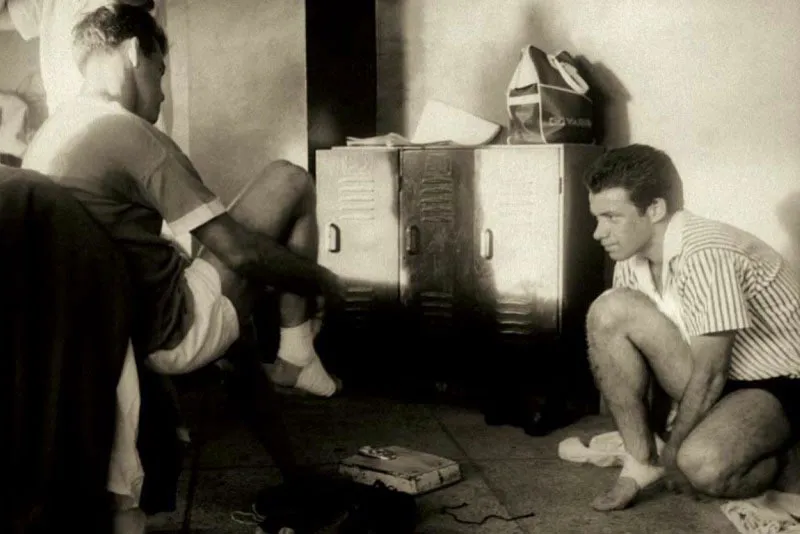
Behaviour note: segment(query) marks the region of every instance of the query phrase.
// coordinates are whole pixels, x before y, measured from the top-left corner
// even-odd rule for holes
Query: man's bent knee
[[[627,288],[614,288],[604,292],[593,302],[589,308],[586,321],[587,331],[591,333],[616,331],[628,322],[632,311],[636,307],[644,305],[653,306],[652,302],[643,292]]]
[[[695,489],[707,495],[718,497],[724,497],[728,488],[732,471],[728,456],[720,443],[700,443],[695,440],[684,444],[678,452],[677,463],[679,469]]]
[[[242,189],[228,207],[228,211],[235,220],[249,229],[268,235],[283,242],[288,238],[287,234],[297,219],[315,213],[316,196],[313,180],[306,170],[287,161],[273,161],[255,178]]]
[[[300,193],[306,193],[314,190],[315,186],[312,176],[303,168],[287,160],[276,160],[269,163],[261,174],[261,179],[273,182],[279,181],[286,186]]]

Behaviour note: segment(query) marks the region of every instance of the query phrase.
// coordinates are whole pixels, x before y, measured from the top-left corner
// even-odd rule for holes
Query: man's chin
[[[631,256],[625,254],[622,250],[613,249],[615,250],[607,251],[607,253],[610,259],[616,262],[627,260]]]

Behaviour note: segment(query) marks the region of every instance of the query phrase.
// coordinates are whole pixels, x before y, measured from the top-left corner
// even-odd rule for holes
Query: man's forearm
[[[719,399],[727,377],[724,372],[701,368],[695,369],[690,379],[679,404],[675,421],[669,437],[669,443],[677,449],[693,429],[700,422],[710,409]]]
[[[247,278],[260,280],[266,285],[271,285],[281,290],[299,294],[309,295],[318,294],[327,290],[333,276],[329,270],[319,265],[314,261],[297,254],[279,244],[269,241],[261,240],[252,250],[253,254],[248,257],[240,266],[239,271]]]

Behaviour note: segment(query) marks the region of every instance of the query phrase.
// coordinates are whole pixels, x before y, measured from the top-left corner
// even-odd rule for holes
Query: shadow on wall
[[[404,35],[411,30],[411,25],[406,20],[402,2],[392,1],[378,1],[375,6],[376,12],[376,26],[377,88],[376,133],[404,132],[405,126],[407,83],[405,72],[407,60],[404,45]],[[419,16],[414,10],[409,16]]]
[[[790,238],[788,246],[788,250],[781,251],[794,268],[800,273],[800,190],[792,193],[778,204],[777,209],[777,214],[779,222]]]
[[[580,72],[590,87],[589,97],[593,100],[595,112],[594,121],[596,144],[612,148],[630,144],[630,125],[628,105],[632,97],[622,82],[603,62],[593,62],[581,54],[581,50],[571,41],[569,29],[545,23],[549,20],[556,21],[562,18],[559,12],[559,7],[556,3],[548,12],[546,18],[534,12],[528,19],[526,27],[530,36],[527,41],[551,54],[565,49],[575,58]]]
[[[592,63],[583,56],[577,56],[576,61],[590,88],[590,95],[595,105],[595,120],[596,142],[609,148],[624,146],[630,143],[630,123],[628,111],[628,103],[632,97],[617,76],[601,62]]]

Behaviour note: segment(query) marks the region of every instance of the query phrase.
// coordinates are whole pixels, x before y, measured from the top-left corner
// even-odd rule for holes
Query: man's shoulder
[[[737,272],[750,272],[754,269],[774,274],[783,264],[785,260],[777,250],[755,235],[729,223],[694,215],[688,220],[684,229],[682,253],[682,262],[690,271],[694,269],[708,269],[709,263],[732,265]]]
[[[57,141],[70,138],[80,139],[80,144],[86,146],[117,147],[125,151],[147,152],[155,150],[160,153],[166,148],[166,144],[159,135],[155,127],[140,117],[126,110],[118,104],[112,102],[96,101],[89,99],[74,99],[61,105],[51,117],[46,120],[41,129]]]
[[[687,212],[683,232],[682,241],[684,254],[692,254],[702,252],[716,251],[732,253],[743,252],[755,245],[763,245],[764,243],[752,234],[740,228],[728,223]]]

